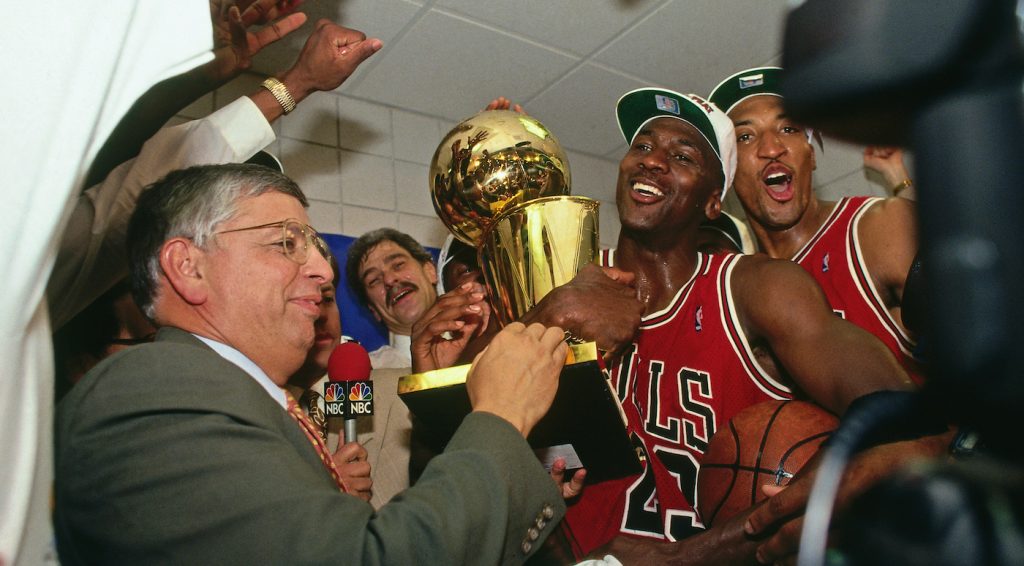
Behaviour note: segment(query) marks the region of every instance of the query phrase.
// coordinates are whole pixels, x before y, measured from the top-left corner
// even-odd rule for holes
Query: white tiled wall
[[[296,110],[273,125],[280,139],[266,149],[280,157],[287,174],[296,180],[310,198],[310,217],[315,227],[324,232],[356,237],[367,231],[386,226],[407,232],[426,246],[440,247],[448,232],[435,215],[428,187],[428,168],[438,142],[454,126],[452,122],[354,98],[342,94],[320,92],[303,101]],[[618,160],[568,152],[575,194],[600,200],[601,241],[604,246],[614,246],[620,228],[613,198],[618,169]],[[829,200],[852,194],[884,194],[884,190],[860,166],[860,148],[827,139],[824,153],[819,152],[815,181],[820,196]],[[171,123],[197,118],[259,88],[262,77],[248,73],[185,108]],[[742,217],[742,211],[733,197],[728,198],[725,209]],[[466,109],[467,116],[476,109]]]

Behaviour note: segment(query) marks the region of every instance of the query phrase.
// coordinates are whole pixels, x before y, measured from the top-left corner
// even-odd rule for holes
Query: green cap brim
[[[668,117],[681,120],[694,126],[706,139],[721,161],[722,156],[713,124],[708,117],[708,113],[684,95],[673,91],[650,88],[644,88],[632,91],[622,96],[617,104],[616,113],[620,129],[627,143],[630,144],[644,125],[655,118]]]
[[[735,74],[722,81],[711,93],[708,99],[727,114],[737,105],[744,100],[751,97],[761,95],[769,95],[781,97],[780,90],[783,69],[778,67],[758,67],[745,70]]]

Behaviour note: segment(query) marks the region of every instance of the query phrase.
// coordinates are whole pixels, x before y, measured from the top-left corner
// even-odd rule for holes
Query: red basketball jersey
[[[834,311],[840,316],[879,338],[890,350],[915,382],[921,383],[923,379],[920,363],[913,356],[914,341],[894,320],[877,292],[862,255],[858,234],[859,221],[872,205],[883,199],[876,197],[847,197],[838,202],[826,221],[815,234],[792,259],[804,268],[820,285]]]
[[[757,363],[739,324],[730,291],[730,276],[741,255],[728,254],[707,256],[700,253],[695,272],[666,308],[644,317],[634,341],[611,372],[611,379],[626,414],[631,438],[645,459],[645,470],[640,475],[586,486],[579,500],[570,506],[564,523],[575,550],[581,556],[621,533],[664,540],[679,540],[705,528],[696,511],[696,477],[703,454],[711,436],[740,410],[767,399],[791,399],[790,390],[767,375]],[[614,250],[602,254],[602,264],[613,265]]]

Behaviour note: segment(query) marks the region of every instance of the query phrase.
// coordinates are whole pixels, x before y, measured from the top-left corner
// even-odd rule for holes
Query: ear
[[[423,269],[426,276],[428,280],[431,284],[436,286],[438,280],[438,276],[436,267],[434,263],[429,261],[423,263]]]
[[[704,206],[704,212],[706,217],[710,220],[717,218],[720,215],[722,203],[721,201],[722,189],[715,189],[709,197]]]
[[[191,240],[184,238],[176,238],[166,241],[161,248],[159,258],[160,265],[164,275],[173,290],[182,300],[191,305],[203,304],[208,298],[207,280],[203,276],[202,262],[205,258],[205,253],[193,244]]]
[[[817,169],[816,168],[816,151],[814,148],[813,144],[809,143],[811,151],[811,157],[812,171]]]
[[[383,323],[382,317],[380,315],[377,310],[372,304],[373,303],[368,303],[367,306],[368,309],[373,316],[376,321]]]

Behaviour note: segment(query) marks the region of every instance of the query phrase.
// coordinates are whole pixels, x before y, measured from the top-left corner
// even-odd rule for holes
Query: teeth
[[[768,185],[775,185],[789,182],[792,178],[790,176],[784,173],[775,173],[766,177],[764,182]]]
[[[410,289],[406,289],[402,291],[393,296],[390,302],[392,306],[393,305],[399,300],[411,291]]]
[[[639,182],[634,184],[633,190],[645,195],[652,196],[664,196],[664,193],[659,189],[653,186],[643,183]]]

